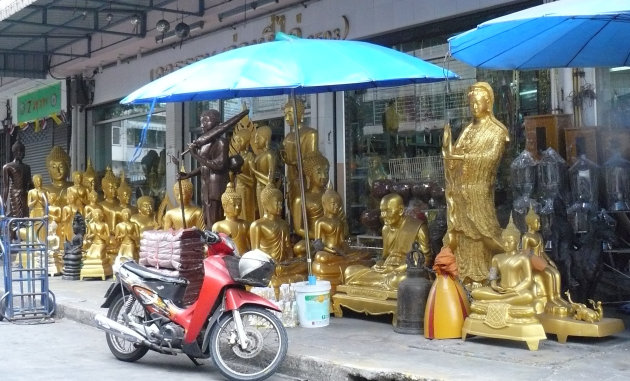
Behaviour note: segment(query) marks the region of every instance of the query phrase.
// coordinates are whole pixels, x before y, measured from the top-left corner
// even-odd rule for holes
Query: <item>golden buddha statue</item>
[[[66,195],[67,204],[62,207],[61,212],[61,219],[63,235],[63,241],[71,241],[74,235],[73,228],[73,221],[75,213],[78,212],[81,214],[84,214],[82,201],[79,199],[77,194],[73,192],[68,192]]]
[[[42,186],[42,176],[38,174],[32,176],[34,188],[28,191],[27,196],[27,203],[29,210],[29,218],[36,218],[45,216],[45,203],[44,198],[46,194]]]
[[[238,153],[243,158],[243,164],[240,171],[236,176],[236,184],[235,191],[240,195],[242,202],[242,206],[238,217],[250,223],[256,219],[257,206],[256,195],[256,179],[253,170],[255,166],[255,155],[248,149],[250,142],[250,130],[243,129],[233,134],[231,146],[237,155]]]
[[[254,160],[254,166],[250,168],[256,179],[256,190],[257,210],[259,211],[259,215],[262,215],[263,209],[261,199],[261,192],[268,184],[273,183],[275,170],[276,170],[276,154],[270,149],[271,135],[271,130],[269,126],[264,125],[257,128],[250,144],[254,152],[258,152]]]
[[[133,191],[131,187],[127,182],[125,177],[124,170],[120,176],[120,184],[117,190],[117,198],[119,202],[120,212],[119,210],[117,219],[120,220],[120,214],[122,210],[126,208],[130,209],[131,213],[133,214],[137,213],[137,209],[130,205],[131,200]]]
[[[268,184],[263,190],[261,194],[263,209],[263,216],[251,224],[249,231],[251,245],[251,249],[259,249],[270,255],[276,263],[275,273],[271,281],[271,285],[275,288],[277,293],[280,285],[286,283],[291,283],[305,280],[307,275],[307,265],[304,259],[295,259],[293,255],[291,244],[289,238],[289,225],[281,216],[284,198],[282,192],[276,188],[272,184]]]
[[[300,146],[300,152],[303,160],[309,153],[318,152],[318,130],[303,125],[304,112],[305,106],[301,100],[295,99],[295,108],[293,99],[289,99],[284,108],[285,122],[289,127],[289,131],[282,142],[281,158],[287,167],[287,179],[288,189],[287,200],[293,200],[300,195],[300,189],[298,181],[297,152],[296,136],[295,132],[296,120],[297,124]],[[289,206],[291,217],[295,212],[295,207],[290,202]]]
[[[67,188],[67,194],[72,192],[75,196],[75,201],[80,202],[84,207],[88,202],[88,188],[84,187],[83,182],[83,174],[79,171],[75,171],[72,173],[73,185]]]
[[[54,221],[50,221],[48,225],[48,233],[47,237],[48,245],[48,270],[49,274],[53,275],[57,275],[62,273],[63,267],[63,259],[61,251],[60,253],[61,242],[59,237],[57,234],[57,223]]]
[[[46,164],[51,181],[51,184],[43,185],[47,193],[55,192],[60,206],[66,205],[66,190],[71,184],[66,180],[70,169],[70,157],[61,146],[54,146],[46,158]]]
[[[305,179],[304,204],[307,219],[305,224],[303,217],[302,210],[302,200],[299,194],[290,201],[292,213],[292,223],[296,234],[303,238],[305,237],[305,225],[308,229],[309,239],[313,239],[314,235],[314,231],[315,221],[323,216],[322,197],[326,186],[329,180],[329,165],[328,161],[322,154],[318,152],[312,152],[303,157],[303,168]],[[306,247],[304,239],[295,245],[294,251],[297,256],[302,256],[306,255]],[[345,223],[345,216],[341,215],[338,218]],[[343,214],[343,209],[338,210]]]
[[[116,260],[120,260],[124,258],[132,259],[138,263],[139,257],[139,249],[140,233],[138,225],[131,221],[131,211],[128,207],[121,210],[121,221],[115,226],[114,236],[118,243],[118,254]]]
[[[431,259],[431,254],[427,224],[423,221],[404,215],[404,202],[400,195],[392,193],[382,198],[380,202],[381,217],[384,223],[382,230],[383,246],[383,254],[381,259],[371,267],[360,265],[352,265],[345,268],[343,284],[337,287],[337,293],[333,295],[333,311],[338,318],[342,316],[341,305],[358,312],[363,312],[371,314],[393,314],[393,323],[396,323],[398,285],[406,276],[406,255],[412,249],[414,242],[418,243],[420,252],[424,255],[424,265],[429,266]]]
[[[83,174],[83,180],[82,184],[88,191],[93,189],[96,190],[96,185],[97,187],[96,180],[96,173],[94,168],[92,164],[91,158],[88,157],[87,160],[86,169]]]
[[[62,208],[59,204],[58,194],[55,192],[47,192],[48,201],[49,203],[48,208],[49,224],[54,221],[57,227],[56,234],[59,238],[62,246],[65,241],[62,220]]]
[[[103,192],[104,198],[100,203],[104,213],[104,220],[108,225],[110,231],[113,231],[117,222],[117,215],[121,209],[118,201],[117,200],[117,192],[119,180],[114,174],[110,166],[107,165],[104,176],[101,181],[101,187]]]
[[[166,212],[163,219],[163,230],[189,228],[194,226],[202,230],[205,229],[204,215],[201,208],[191,204],[193,189],[192,182],[188,179],[174,183],[173,192],[177,201],[178,206],[167,211]],[[184,205],[184,211],[182,212],[181,205]],[[180,184],[181,183],[182,192],[180,195]],[[185,221],[182,220],[182,214],[184,215]]]
[[[84,240],[90,245],[86,252],[80,274],[80,279],[87,277],[99,277],[105,280],[108,276],[112,275],[112,270],[110,261],[107,255],[107,248],[110,237],[110,232],[108,224],[104,219],[104,215],[103,211],[99,209],[92,210],[92,219],[87,225],[87,231]]]
[[[494,117],[492,109],[494,100],[494,95],[491,86],[483,81],[473,84],[468,94],[473,121],[463,129],[454,146],[452,142],[450,126],[445,126],[442,150],[445,166],[447,213],[447,232],[444,240],[456,256],[460,279],[469,288],[476,284],[483,284],[487,279],[492,256],[503,251],[500,240],[501,230],[497,220],[494,202],[494,186],[498,167],[509,136],[507,128]]]
[[[505,248],[505,253],[493,256],[489,273],[490,285],[476,288],[471,291],[472,300],[471,307],[471,314],[466,319],[462,330],[464,339],[468,334],[522,341],[526,342],[530,350],[537,350],[539,340],[546,338],[544,330],[536,316],[533,273],[529,256],[518,251],[520,232],[510,217],[510,221],[502,234],[502,242]]]
[[[243,219],[239,218],[242,201],[241,195],[237,193],[232,183],[227,183],[226,191],[222,194],[221,199],[225,216],[225,219],[214,223],[211,230],[217,232],[222,232],[229,236],[234,242],[240,255],[250,250],[250,240],[249,233],[250,223]]]
[[[131,215],[131,221],[138,225],[140,234],[145,231],[158,229],[159,225],[156,220],[154,212],[154,199],[150,196],[143,196],[137,199],[138,213]]]
[[[539,217],[531,207],[526,216],[526,222],[528,230],[522,237],[521,245],[523,252],[530,255],[534,271],[534,281],[536,285],[536,296],[544,301],[539,306],[537,312],[542,312],[542,307],[544,304],[544,311],[553,315],[563,317],[567,315],[571,309],[570,304],[561,297],[561,277],[556,265],[547,255],[544,250],[544,241],[539,231],[541,226]]]
[[[98,209],[103,210],[103,209],[98,201],[98,194],[93,188],[88,194],[88,203],[84,208],[85,218],[87,221],[91,220],[91,215],[93,211],[93,210]]]
[[[332,189],[332,185],[330,182],[328,188],[324,193],[322,197],[323,216],[319,218],[315,221],[313,239],[321,241],[323,249],[316,253],[312,267],[312,272],[318,279],[327,280],[331,283],[331,295],[335,290],[337,285],[340,284],[343,272],[349,265],[358,264],[369,266],[373,261],[369,252],[350,248],[346,241],[348,229],[347,225],[347,221],[338,219],[343,207],[341,196],[337,192]]]

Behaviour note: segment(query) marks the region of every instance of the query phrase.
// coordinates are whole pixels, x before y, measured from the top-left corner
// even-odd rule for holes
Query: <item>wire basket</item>
[[[390,175],[393,180],[424,181],[431,181],[443,186],[444,184],[444,174],[443,159],[439,154],[435,156],[424,156],[409,158],[398,158],[389,160],[389,171]]]

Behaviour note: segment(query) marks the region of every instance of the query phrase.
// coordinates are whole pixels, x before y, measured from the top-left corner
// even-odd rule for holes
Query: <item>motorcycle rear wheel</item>
[[[106,333],[106,338],[109,349],[116,358],[122,361],[129,362],[134,362],[140,359],[148,352],[149,348],[142,346],[137,346],[133,343],[118,337],[110,333]],[[125,295],[125,298],[121,297],[114,302],[110,307],[108,311],[107,317],[119,323],[125,324],[122,315],[123,317],[125,301],[132,297],[129,295]],[[131,318],[144,319],[144,311],[139,302],[135,301],[129,314]]]
[[[235,322],[232,313],[226,313],[212,329],[211,336],[211,352],[214,363],[220,372],[230,380],[247,381],[253,381],[264,380],[273,374],[284,360],[288,347],[288,339],[286,331],[279,319],[269,310],[255,306],[247,306],[240,309],[241,319],[250,345],[243,350],[238,342]]]

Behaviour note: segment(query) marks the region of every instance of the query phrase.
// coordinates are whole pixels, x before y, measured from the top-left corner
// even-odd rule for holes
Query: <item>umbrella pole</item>
[[[293,119],[294,123],[297,157],[298,181],[300,190],[302,219],[306,249],[308,276],[308,284],[312,285],[316,284],[316,280],[312,273],[312,262],[310,249],[309,230],[306,209],[303,171],[301,149],[297,117],[297,104],[294,92],[292,91],[290,96],[291,96],[293,104]]]

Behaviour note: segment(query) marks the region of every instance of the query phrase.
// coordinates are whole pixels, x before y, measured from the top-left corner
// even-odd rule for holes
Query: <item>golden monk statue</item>
[[[60,238],[56,235],[57,229],[57,223],[54,221],[50,221],[48,227],[48,233],[47,237],[48,245],[48,270],[49,274],[53,275],[57,275],[62,273],[63,267],[63,261],[62,254],[60,251]]]
[[[103,211],[99,209],[92,210],[92,219],[87,225],[87,231],[84,240],[90,245],[85,255],[80,274],[80,279],[87,277],[101,277],[104,281],[107,276],[112,275],[112,271],[111,264],[107,255],[108,244],[110,239],[110,232],[108,224],[104,219],[104,215]]]
[[[385,196],[380,203],[381,217],[384,223],[382,230],[383,246],[383,257],[371,268],[359,265],[348,266],[344,274],[344,285],[353,285],[388,290],[397,290],[399,282],[406,277],[406,255],[412,248],[413,242],[418,242],[420,250],[423,254],[425,267],[430,265],[431,256],[427,224],[423,221],[404,215],[404,202],[400,195],[391,193]]]
[[[297,120],[297,125],[300,144],[300,152],[303,160],[309,153],[318,152],[318,134],[317,130],[303,125],[304,111],[305,107],[302,101],[297,99],[295,100],[296,108],[295,110],[293,99],[289,99],[284,107],[285,123],[289,126],[289,130],[282,143],[281,157],[287,168],[287,175],[286,182],[288,185],[288,192],[287,196],[288,200],[293,200],[300,195],[300,189],[298,181],[297,152],[297,146],[295,136],[295,123]],[[295,207],[290,202],[289,206],[291,217],[295,212]]]
[[[268,184],[273,183],[277,160],[274,152],[270,149],[271,135],[271,128],[265,125],[257,128],[252,139],[251,144],[253,150],[258,153],[255,158],[254,165],[251,169],[256,179],[256,196],[259,214],[264,214],[261,199],[261,192]]]
[[[34,188],[28,191],[27,196],[27,202],[29,210],[29,217],[32,218],[42,217],[46,214],[45,209],[45,203],[44,199],[46,194],[42,186],[42,176],[38,174],[32,176],[32,180]]]
[[[62,219],[62,207],[59,206],[59,202],[57,193],[53,192],[47,192],[47,194],[49,205],[48,210],[49,222],[50,224],[53,220],[56,224],[57,228],[55,233],[60,239],[60,246],[63,246],[64,241],[65,243],[64,237]]]
[[[505,253],[493,256],[489,273],[490,286],[474,288],[471,292],[473,300],[471,304],[471,313],[464,323],[462,331],[464,339],[468,335],[476,335],[521,341],[525,341],[531,350],[537,350],[539,340],[546,338],[545,332],[536,315],[533,273],[529,256],[518,251],[520,232],[510,217],[510,221],[502,233],[502,242],[505,248]]]
[[[350,264],[358,264],[369,265],[373,263],[371,256],[368,252],[357,250],[350,248],[346,241],[348,234],[348,230],[347,221],[339,219],[339,215],[342,214],[343,206],[341,197],[337,192],[332,189],[330,182],[328,188],[324,193],[322,197],[323,216],[319,218],[315,221],[313,239],[321,241],[322,249],[316,253],[312,267],[312,272],[319,279],[327,280],[331,282],[331,294],[341,281],[343,272]]]
[[[82,204],[81,213],[82,213],[83,208],[88,202],[88,188],[84,187],[83,182],[83,174],[79,171],[75,171],[72,173],[73,185],[67,188],[67,194],[71,193],[75,194],[74,195],[75,202],[79,202]]]
[[[204,230],[205,228],[204,215],[202,209],[196,206],[191,203],[193,192],[193,187],[192,182],[188,179],[179,181],[181,182],[182,193],[180,195],[180,186],[177,181],[173,187],[173,192],[177,201],[178,206],[167,211],[164,216],[163,221],[163,230],[172,229],[178,229],[194,227]],[[185,227],[182,218],[182,210],[181,205],[184,205]]]
[[[114,236],[118,243],[118,251],[117,260],[124,258],[132,259],[137,262],[139,259],[139,249],[140,233],[138,225],[131,221],[131,210],[128,208],[124,208],[121,212],[121,221],[116,226],[114,232]]]
[[[85,217],[86,221],[90,221],[91,219],[91,215],[94,209],[98,209],[103,210],[98,200],[98,194],[95,190],[91,190],[88,194],[88,203],[84,208]]]
[[[232,183],[228,183],[225,191],[221,197],[223,208],[225,215],[225,219],[214,223],[211,230],[217,232],[222,232],[229,236],[237,246],[238,252],[242,255],[250,249],[250,240],[249,233],[250,223],[243,219],[239,218],[242,200],[240,195],[236,192]]]
[[[497,221],[494,202],[494,187],[497,169],[506,144],[509,140],[508,130],[494,116],[492,111],[494,96],[491,86],[484,82],[478,82],[472,86],[468,94],[473,121],[463,129],[454,146],[451,137],[451,132],[448,124],[444,129],[444,136],[442,150],[445,166],[447,212],[447,231],[444,241],[455,254],[460,278],[466,286],[471,286],[475,283],[484,283],[488,276],[488,269],[492,256],[503,251],[500,241],[501,230]]]
[[[104,200],[100,204],[104,213],[104,219],[108,226],[111,232],[114,229],[117,222],[118,224],[117,215],[121,209],[119,203],[116,198],[119,180],[114,174],[109,166],[107,166],[104,176],[101,181],[101,186],[104,196]]]
[[[55,192],[60,206],[64,206],[66,203],[66,190],[71,184],[66,180],[70,169],[70,157],[61,146],[54,146],[46,158],[46,164],[51,181],[51,184],[44,185],[44,188],[48,193]]]
[[[71,241],[74,235],[73,228],[73,221],[75,213],[80,212],[78,213],[83,214],[83,205],[81,201],[76,194],[72,192],[68,192],[66,195],[67,204],[62,207],[61,214],[62,228],[63,234],[62,239],[66,241]]]
[[[289,225],[281,216],[284,196],[281,191],[276,188],[270,183],[263,190],[261,194],[263,209],[263,216],[252,223],[249,230],[251,245],[251,249],[259,249],[270,255],[276,263],[275,275],[272,278],[271,284],[277,291],[280,285],[284,283],[291,283],[305,280],[307,275],[307,263],[302,259],[295,259],[293,255],[291,244],[289,240]]]
[[[232,137],[232,142],[231,147],[233,147],[236,153],[242,157],[243,161],[240,171],[236,176],[236,185],[235,190],[240,196],[242,200],[242,206],[238,217],[250,223],[256,219],[257,206],[256,195],[256,179],[253,170],[255,166],[255,156],[248,148],[250,144],[250,131],[244,129],[234,133]]]
[[[544,310],[552,315],[564,317],[568,314],[571,309],[570,304],[561,297],[561,277],[556,265],[547,255],[544,250],[544,241],[539,231],[541,226],[539,217],[531,207],[526,217],[526,222],[528,230],[522,237],[521,245],[523,252],[530,255],[534,271],[534,281],[536,285],[536,296],[542,298],[546,298],[546,303],[544,303]],[[540,307],[538,312],[542,312]]]
[[[329,164],[327,159],[319,152],[312,152],[303,157],[303,168],[305,180],[304,204],[306,211],[309,239],[314,239],[315,231],[315,221],[324,215],[322,204],[322,196],[329,181]],[[299,194],[289,203],[292,205],[292,223],[296,234],[303,238],[305,237],[305,223],[303,222],[302,207],[302,200]],[[306,247],[304,239],[295,245],[294,251],[297,256],[302,256],[306,255]],[[346,223],[345,216],[342,209],[338,209],[338,219]]]
[[[143,196],[137,199],[138,213],[131,215],[131,221],[138,225],[140,234],[145,231],[158,229],[159,226],[156,220],[154,212],[154,205],[153,207],[154,199],[150,196]]]

